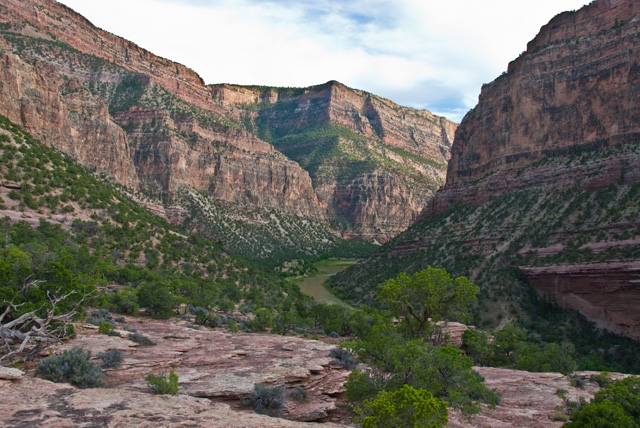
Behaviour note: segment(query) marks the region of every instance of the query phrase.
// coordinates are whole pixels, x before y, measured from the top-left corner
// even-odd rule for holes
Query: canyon
[[[405,229],[417,218],[429,198],[443,182],[456,124],[425,111],[401,107],[391,101],[335,82],[304,88],[275,88],[226,85],[208,85],[192,70],[151,53],[130,42],[99,29],[67,7],[52,0],[8,0],[0,6],[2,84],[0,112],[44,142],[76,158],[81,164],[136,193],[143,192],[174,224],[221,239],[231,251],[250,257],[269,259],[276,252],[270,243],[303,257],[317,255],[338,246],[341,238],[383,242]],[[295,244],[300,222],[307,222],[309,242]],[[221,224],[221,217],[234,217],[235,227]],[[277,217],[281,228],[263,227]]]
[[[362,301],[371,298],[375,285],[405,270],[416,271],[432,264],[469,277],[481,287],[478,321],[498,327],[506,321],[525,318],[529,283],[543,295],[552,296],[563,308],[577,309],[600,326],[637,339],[637,285],[634,265],[640,257],[635,240],[640,233],[638,202],[640,139],[640,49],[640,4],[630,0],[597,0],[575,12],[565,12],[552,19],[528,45],[527,50],[509,64],[508,71],[483,87],[477,106],[467,114],[456,131],[445,185],[435,193],[418,222],[363,264],[337,276],[333,288],[344,293],[343,297],[358,295]],[[346,284],[356,283],[358,291],[349,290]]]
[[[597,181],[571,170],[556,173],[548,181],[549,173],[539,166],[548,158],[592,151],[620,145],[637,143],[640,138],[640,107],[637,102],[640,78],[637,48],[640,38],[638,19],[639,8],[636,2],[612,0],[594,2],[576,12],[564,12],[550,21],[528,45],[526,51],[509,64],[507,72],[482,88],[478,104],[463,120],[457,134],[445,185],[430,203],[429,211],[434,214],[442,212],[456,202],[480,204],[492,196],[506,191],[534,186],[543,186],[551,190],[569,185],[590,188],[606,187],[620,179],[620,159],[597,165],[601,173]],[[625,178],[627,182],[637,182],[640,177],[632,170],[633,175]],[[525,170],[535,181],[518,178]]]

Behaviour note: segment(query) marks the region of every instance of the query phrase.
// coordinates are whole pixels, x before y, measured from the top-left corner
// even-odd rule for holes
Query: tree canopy
[[[386,281],[380,287],[378,298],[385,306],[389,308],[394,316],[401,319],[409,334],[414,337],[421,337],[426,334],[432,336],[432,324],[444,319],[454,319],[463,322],[467,321],[469,317],[467,312],[470,304],[474,302],[479,288],[472,283],[465,277],[460,277],[452,279],[445,269],[428,268],[409,276],[404,273],[399,274],[397,278]]]
[[[373,400],[368,400],[358,409],[359,415],[356,419],[363,428],[390,428],[395,427],[418,428],[437,428],[445,426],[448,422],[446,402],[437,399],[430,393],[424,389],[415,389],[407,384],[398,390],[393,392],[381,391]]]

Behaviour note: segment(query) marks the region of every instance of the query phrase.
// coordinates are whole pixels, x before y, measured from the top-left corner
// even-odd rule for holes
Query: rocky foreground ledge
[[[309,421],[320,422],[327,428],[350,426],[343,395],[345,381],[349,372],[333,364],[329,355],[334,344],[294,337],[250,333],[233,333],[193,326],[182,320],[159,321],[142,318],[127,318],[126,327],[150,338],[157,345],[143,346],[126,338],[129,331],[117,330],[123,337],[100,335],[92,325],[80,328],[77,337],[54,350],[58,353],[75,346],[91,351],[93,356],[110,349],[124,350],[124,362],[120,368],[105,371],[106,388],[77,389],[67,384],[56,384],[32,377],[33,367],[26,369],[26,374],[20,378],[13,373],[0,379],[0,427],[204,427],[296,427],[313,426]],[[569,377],[555,373],[532,373],[514,370],[478,367],[477,371],[486,379],[487,386],[501,393],[501,404],[494,409],[486,408],[470,419],[450,409],[449,427],[560,427],[564,422],[556,420],[558,407],[564,404],[564,397],[576,402],[580,396],[590,399],[600,387],[589,379],[591,372],[576,373],[587,379],[583,387],[573,386]],[[241,405],[240,399],[250,393],[260,381],[307,391],[308,401],[303,403],[288,401],[280,418],[259,415]],[[154,395],[144,380],[147,373],[168,373],[172,368],[178,374],[180,390],[177,396]]]

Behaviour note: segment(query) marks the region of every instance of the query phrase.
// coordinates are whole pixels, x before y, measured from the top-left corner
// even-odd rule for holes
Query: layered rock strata
[[[224,330],[194,329],[187,322],[174,320],[160,321],[146,319],[140,324],[137,319],[130,318],[125,327],[134,329],[154,342],[155,346],[141,346],[127,338],[130,332],[123,330],[116,330],[122,337],[100,335],[93,326],[86,326],[77,337],[54,352],[60,352],[75,346],[92,351],[93,355],[112,349],[123,350],[125,359],[121,367],[108,371],[105,380],[108,387],[148,394],[150,390],[144,379],[148,372],[160,373],[167,372],[172,368],[179,377],[180,394],[224,401],[239,407],[243,398],[248,396],[257,384],[265,382],[275,386],[282,386],[286,389],[284,397],[287,404],[280,415],[287,419],[302,421],[340,421],[345,411],[344,403],[338,399],[345,391],[343,384],[350,372],[332,364],[330,351],[335,348],[333,344],[299,338],[265,334],[230,333]],[[300,388],[307,396],[308,400],[298,401],[288,399],[288,394],[295,388]]]
[[[405,229],[416,218],[431,193],[444,182],[444,169],[456,125],[428,112],[401,107],[388,100],[334,82],[294,91],[226,85],[207,86],[193,70],[155,55],[130,42],[99,29],[67,7],[52,0],[8,0],[1,6],[0,25],[7,43],[0,46],[4,59],[1,112],[45,142],[77,158],[82,164],[110,176],[116,182],[132,189],[138,188],[175,206],[182,189],[199,192],[211,198],[255,209],[275,209],[327,223],[333,221],[343,224],[334,230],[346,237],[376,238],[383,241]],[[278,146],[291,160],[280,154],[254,126],[246,126],[254,119],[277,132],[298,133],[319,126],[337,126],[351,130],[378,159],[369,167],[358,159],[353,165],[331,166],[322,174],[333,177],[320,185],[313,170],[301,168],[297,159]],[[347,169],[348,179],[334,179],[335,171]],[[278,108],[256,113],[256,106],[272,105]],[[377,167],[388,162],[395,163],[393,170]],[[272,115],[285,104],[286,115]],[[302,145],[314,145],[316,141],[303,139]],[[334,164],[344,164],[342,157]]]
[[[125,131],[113,121],[105,104],[94,98],[84,86],[82,81],[61,75],[55,66],[14,54],[4,40],[0,39],[0,112],[48,145],[53,146],[77,159],[81,164],[94,168],[100,172],[108,174],[117,182],[131,188],[138,188],[138,180]]]
[[[452,139],[457,125],[425,110],[417,110],[399,106],[389,100],[330,81],[325,84],[306,88],[245,87],[232,85],[215,85],[211,86],[214,99],[236,119],[247,124],[284,154],[297,161],[310,173],[317,194],[329,218],[341,221],[347,225],[360,225],[358,229],[342,230],[345,236],[368,236],[384,241],[403,230],[415,220],[432,194],[444,181],[445,166],[449,156]]]
[[[623,267],[640,259],[640,252],[634,243],[640,233],[640,171],[637,167],[640,155],[640,3],[627,0],[597,0],[577,11],[562,13],[545,25],[523,54],[509,65],[508,71],[483,88],[477,106],[467,114],[456,131],[445,184],[430,201],[421,218],[388,248],[383,248],[367,262],[336,275],[334,282],[346,297],[372,299],[377,284],[403,271],[413,272],[433,265],[470,278],[482,288],[478,306],[486,326],[496,327],[529,315],[524,308],[528,299],[527,278],[543,293],[554,294],[565,307],[577,308],[599,325],[637,338],[636,292],[628,286],[636,280],[635,270]],[[615,270],[615,280],[605,287],[599,286],[611,276],[596,264],[592,271],[588,264],[625,262]],[[532,275],[522,275],[517,266],[527,270]]]
[[[640,278],[640,262],[595,263],[586,265],[570,265],[535,267],[521,267],[529,282],[539,290],[548,295],[552,295],[559,304],[564,307],[578,310],[589,318],[595,320],[599,327],[640,340]]]
[[[518,176],[518,171],[559,155],[575,154],[625,144],[634,144],[640,141],[640,106],[637,101],[640,94],[640,61],[638,47],[640,43],[640,5],[633,0],[598,0],[575,12],[565,12],[552,19],[529,44],[526,52],[509,64],[508,71],[490,84],[483,86],[478,105],[466,115],[456,133],[445,185],[430,204],[429,212],[435,214],[445,212],[454,202],[480,204],[490,197],[506,191],[526,187],[536,183]],[[563,187],[568,179],[580,184],[580,177],[571,177],[571,171],[559,182],[546,182],[544,169],[528,169],[528,175],[538,178],[550,187]],[[615,172],[598,181],[597,187],[605,187],[621,178]],[[599,167],[612,172],[618,169],[614,162]]]

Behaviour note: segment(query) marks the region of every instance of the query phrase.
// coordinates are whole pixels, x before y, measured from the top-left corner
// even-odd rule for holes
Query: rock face
[[[637,310],[640,306],[640,261],[623,263],[595,263],[586,265],[550,266],[531,268],[525,267],[521,268],[530,283],[543,293],[554,296],[561,306],[579,310],[589,318],[595,320],[600,327],[640,340],[640,314]]]
[[[0,112],[48,145],[53,146],[77,159],[81,164],[94,168],[109,175],[119,183],[132,188],[138,188],[138,180],[125,133],[122,129],[112,121],[106,105],[92,97],[80,80],[73,78],[63,78],[56,67],[39,61],[31,61],[12,53],[5,41],[0,38]]]
[[[508,71],[490,84],[483,86],[478,105],[465,117],[457,131],[447,174],[446,184],[430,204],[430,213],[441,213],[457,202],[480,204],[492,196],[510,190],[528,187],[536,183],[518,177],[518,171],[559,155],[576,154],[591,150],[638,142],[640,138],[640,107],[637,102],[640,91],[640,68],[638,47],[640,43],[639,21],[640,7],[637,2],[626,0],[598,0],[575,12],[565,12],[552,19],[529,44],[526,52],[509,64]],[[534,169],[528,174],[540,177],[547,187],[566,186],[568,180],[575,184],[582,184],[579,176],[572,177],[574,171],[566,171],[561,181],[545,180],[545,171]],[[598,166],[605,174],[594,186],[605,187],[619,179],[619,167],[614,162]]]
[[[444,181],[444,170],[456,125],[429,112],[400,107],[392,102],[334,82],[298,90],[221,85],[207,86],[193,70],[156,56],[130,42],[96,28],[72,10],[52,0],[8,0],[0,6],[2,76],[0,112],[44,141],[77,158],[82,164],[107,175],[121,185],[150,194],[172,207],[180,204],[193,206],[195,202],[189,195],[197,193],[216,201],[238,206],[238,218],[248,211],[277,209],[289,215],[306,217],[323,224],[341,223],[332,231],[345,237],[376,238],[383,241],[405,229],[418,216],[427,199]],[[322,162],[311,165],[302,157],[291,155],[301,147],[314,148],[320,142],[307,132],[325,127],[342,129],[341,137],[331,145],[349,148],[345,153],[318,156],[324,146],[315,152]],[[203,211],[172,217],[173,221],[208,217]],[[285,144],[278,138],[296,136],[295,144]],[[203,223],[193,225],[193,230],[206,233]]]
[[[376,285],[401,272],[413,272],[431,266],[443,267],[458,276],[467,276],[482,288],[478,306],[487,328],[524,316],[528,289],[526,279],[543,293],[554,295],[563,306],[577,308],[599,325],[637,338],[636,268],[624,271],[640,259],[636,238],[640,235],[640,169],[636,168],[640,159],[640,6],[637,1],[597,0],[577,11],[556,16],[529,45],[527,51],[509,65],[508,72],[483,87],[478,105],[466,115],[456,132],[445,186],[431,199],[422,217],[398,239],[365,262],[335,276],[334,288],[344,290],[343,297],[365,300],[373,298]],[[601,263],[622,263],[609,273]],[[606,287],[602,283],[615,277]]]
[[[588,402],[599,389],[599,385],[588,380],[594,372],[577,372],[573,375],[586,381],[583,387],[573,386],[570,378],[558,373],[534,373],[522,371],[487,367],[474,367],[476,371],[485,378],[485,386],[501,394],[500,404],[493,409],[485,407],[479,414],[472,416],[470,420],[457,412],[450,412],[448,428],[479,427],[506,428],[511,427],[534,428],[561,427],[568,418],[563,410],[566,405],[565,401],[559,394],[564,395],[568,401],[578,402],[581,396]],[[618,374],[612,374],[612,379],[618,380],[625,376]]]
[[[428,198],[444,182],[444,166],[449,158],[451,143],[457,125],[425,110],[420,111],[400,106],[386,99],[331,81],[325,84],[306,88],[293,88],[246,87],[231,85],[212,85],[211,90],[216,101],[234,117],[290,158],[300,163],[311,175],[317,195],[329,218],[341,221],[348,227],[342,232],[346,236],[372,236],[381,241],[388,239],[411,224],[422,210]],[[359,225],[354,231],[352,225]]]
[[[275,418],[246,411],[239,411],[232,408],[227,404],[185,395],[169,396],[165,395],[161,396],[118,388],[76,389],[67,384],[56,384],[36,378],[28,378],[19,383],[1,386],[0,393],[3,403],[0,413],[0,427],[23,427],[44,426],[53,428],[110,426],[137,427],[151,428],[160,426],[167,427],[181,427],[194,426],[211,428],[234,427],[232,428],[262,427],[266,428],[297,427],[317,427],[318,424],[306,423]],[[345,425],[326,423],[327,428],[340,427]]]

